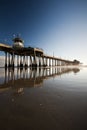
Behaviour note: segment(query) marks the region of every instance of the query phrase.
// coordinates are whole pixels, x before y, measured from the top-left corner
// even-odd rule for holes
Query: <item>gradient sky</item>
[[[67,59],[72,60],[76,59],[79,60],[85,64],[87,64],[87,0],[0,0],[0,42],[3,42],[12,45],[12,40],[14,33],[15,35],[20,34],[21,36],[25,42],[25,46],[30,46],[43,48],[45,53],[49,55],[53,55],[59,57]]]

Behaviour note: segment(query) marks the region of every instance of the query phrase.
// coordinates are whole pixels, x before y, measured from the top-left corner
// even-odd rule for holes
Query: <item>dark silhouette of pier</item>
[[[5,68],[9,67],[13,67],[14,69],[15,64],[17,64],[17,67],[29,67],[27,66],[34,67],[39,67],[43,66],[41,67],[52,66],[63,66],[72,65],[76,65],[80,64],[80,62],[76,60],[73,61],[67,60],[53,56],[51,56],[44,54],[44,53],[43,49],[30,47],[31,46],[27,47],[24,47],[24,42],[21,38],[17,37],[13,39],[13,45],[11,46],[6,44],[0,43],[0,51],[4,51],[5,53]],[[16,60],[15,59],[16,56]],[[16,63],[14,62],[18,62]]]

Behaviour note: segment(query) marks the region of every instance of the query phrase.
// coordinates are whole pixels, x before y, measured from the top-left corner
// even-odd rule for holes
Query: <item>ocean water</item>
[[[87,68],[85,67],[71,66],[73,67],[61,67],[45,68],[29,69],[31,68],[23,69],[25,68],[21,69],[14,68],[14,70],[10,68],[11,69],[8,69],[0,68],[0,129],[3,130],[18,130],[16,129],[25,130],[78,130],[86,130],[87,128]]]

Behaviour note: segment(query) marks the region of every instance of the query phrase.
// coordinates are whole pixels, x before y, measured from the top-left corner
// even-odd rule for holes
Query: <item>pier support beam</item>
[[[46,57],[42,57],[42,64],[45,68],[46,64]]]
[[[39,67],[41,67],[41,57],[39,55],[38,59],[39,57]]]
[[[19,64],[19,55],[17,55],[17,67],[21,66]]]
[[[22,55],[21,57],[20,55],[20,67],[23,67]]]
[[[55,60],[55,67],[56,65],[56,58]]]
[[[51,59],[49,59],[49,66],[51,66]]]
[[[14,67],[15,57],[14,52],[12,55],[11,67]]]
[[[60,62],[61,61],[57,60],[57,66],[60,66]]]
[[[23,66],[28,67],[28,56],[25,55],[24,60],[25,61],[25,65]]]
[[[46,58],[46,66],[48,66],[48,58]]]
[[[11,56],[9,52],[8,54],[8,67],[11,67],[10,56]]]
[[[26,62],[26,67],[28,67],[28,56],[27,55],[25,60]]]
[[[33,61],[34,59],[33,63],[33,67],[37,67],[37,63],[36,56],[34,54]]]
[[[32,67],[32,56],[30,54],[30,67]]]
[[[52,66],[55,66],[55,59],[52,59]]]
[[[5,68],[7,68],[7,52],[5,52]]]

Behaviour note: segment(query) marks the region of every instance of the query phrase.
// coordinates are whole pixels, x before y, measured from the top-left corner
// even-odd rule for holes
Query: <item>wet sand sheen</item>
[[[6,84],[7,80],[5,83],[4,88],[9,87],[9,89],[5,89],[5,91],[0,91],[0,125],[2,130],[4,129],[8,130],[23,129],[39,130],[49,130],[47,129],[54,130],[78,130],[76,129],[82,130],[86,128],[87,127],[86,123],[87,117],[87,105],[86,101],[87,95],[86,82],[82,83],[87,80],[85,80],[84,75],[86,75],[86,69],[81,69],[78,73],[74,74],[71,70],[71,73],[62,73],[65,75],[61,75],[61,77],[57,74],[59,76],[53,77],[51,77],[47,79],[46,78],[41,82],[35,86],[33,86],[33,83],[29,85],[30,81],[27,81],[28,83],[25,82],[27,80],[22,77],[18,79],[24,80],[24,83],[27,83],[20,86],[21,82],[17,82],[16,80],[11,80],[14,82],[8,83]],[[79,82],[79,79],[83,77],[84,79],[84,80],[83,80]],[[31,81],[33,82],[35,78],[33,79],[32,80],[33,76],[32,75]],[[3,84],[2,85],[1,83],[0,88],[2,88]],[[82,91],[81,92],[81,87],[83,87]],[[39,81],[40,79],[42,77],[39,77]]]

